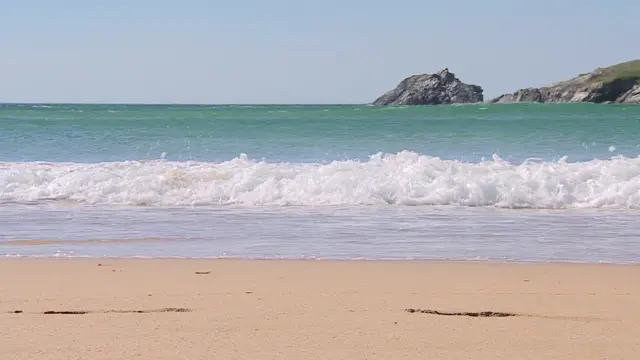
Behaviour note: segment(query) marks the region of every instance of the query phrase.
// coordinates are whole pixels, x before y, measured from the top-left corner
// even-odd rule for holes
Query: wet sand
[[[635,359],[640,351],[640,266],[459,263],[446,262],[183,260],[107,259],[85,260],[50,259],[46,260],[0,260],[0,359],[434,359]]]

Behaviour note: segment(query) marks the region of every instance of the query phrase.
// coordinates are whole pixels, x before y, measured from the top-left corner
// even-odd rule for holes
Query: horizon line
[[[144,102],[4,102],[0,101],[0,105],[135,105],[139,106],[162,105],[193,106],[348,106],[374,106],[370,103],[190,103],[186,102],[182,103]]]

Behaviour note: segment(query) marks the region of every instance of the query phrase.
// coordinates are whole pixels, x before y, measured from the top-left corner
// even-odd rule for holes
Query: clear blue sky
[[[0,102],[206,103],[365,103],[373,100],[408,75],[435,71],[446,66],[464,81],[483,86],[487,97],[529,86],[539,86],[603,66],[640,57],[640,39],[638,33],[640,0],[544,0],[530,1],[508,0],[406,1],[350,0],[238,0],[226,1],[184,0],[180,1],[122,0],[100,1],[74,0],[0,0]]]

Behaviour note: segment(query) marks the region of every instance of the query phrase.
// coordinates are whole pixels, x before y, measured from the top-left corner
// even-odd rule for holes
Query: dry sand
[[[181,260],[102,260],[0,260],[0,359],[423,359],[638,359],[640,355],[640,266],[586,265],[534,265],[424,262]],[[410,308],[455,312],[501,311],[519,315],[509,317],[485,317],[453,316],[406,312]],[[46,311],[87,311],[83,314],[42,314]],[[167,308],[185,308],[188,312],[161,311]]]

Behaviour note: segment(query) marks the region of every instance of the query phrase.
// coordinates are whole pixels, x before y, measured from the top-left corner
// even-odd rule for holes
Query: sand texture
[[[467,263],[355,261],[137,260],[0,260],[0,359],[428,359],[638,359],[640,355],[640,266],[590,265],[534,265]]]

